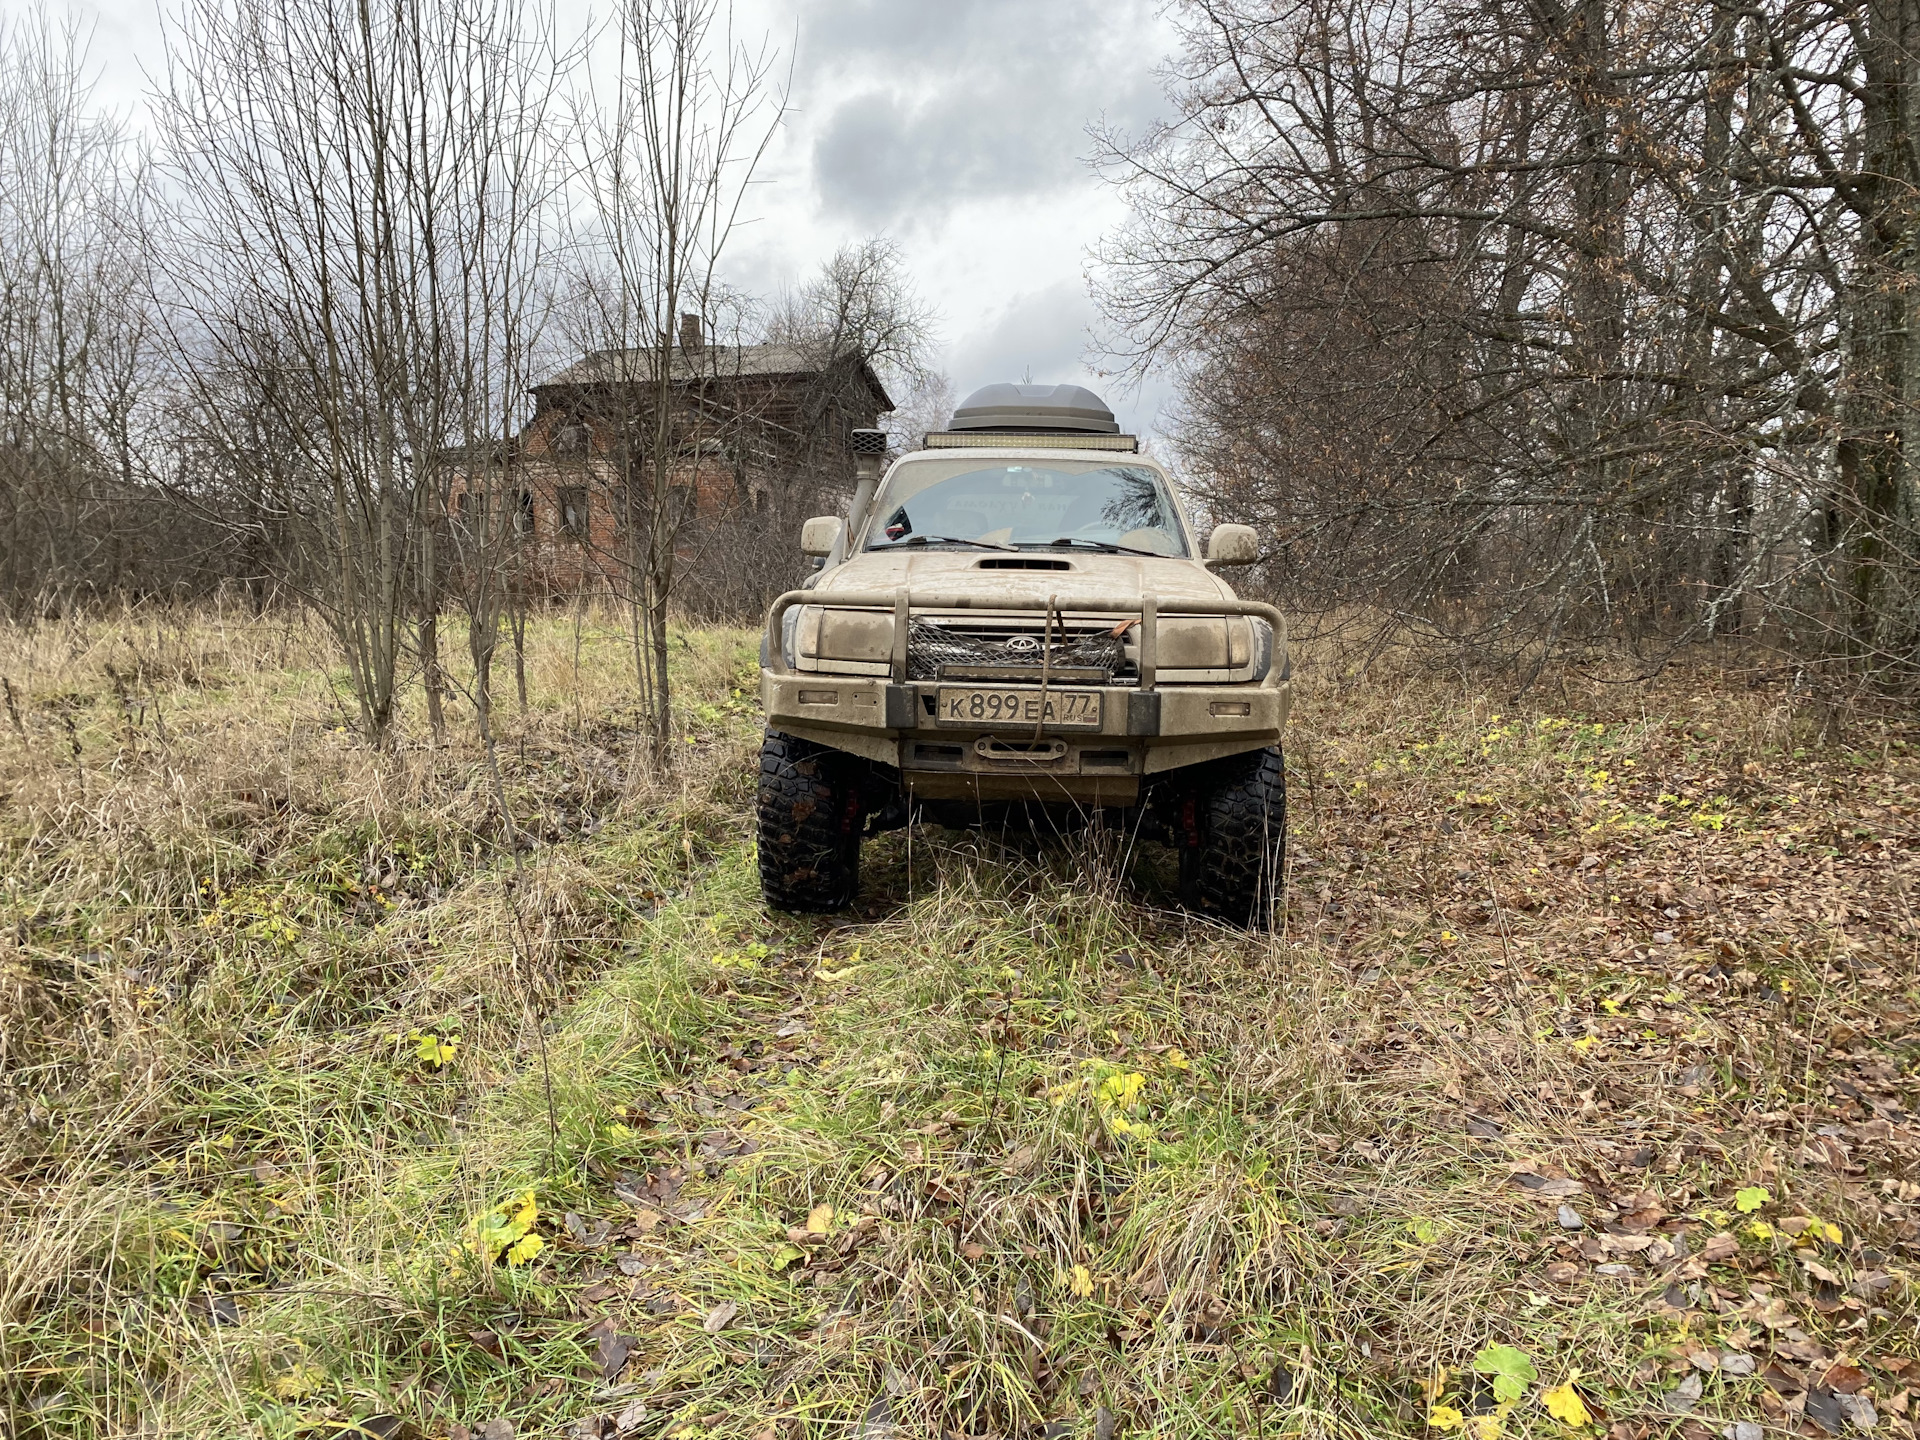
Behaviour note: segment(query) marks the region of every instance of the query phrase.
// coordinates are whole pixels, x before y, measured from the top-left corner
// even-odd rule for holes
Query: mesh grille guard
[[[913,617],[908,623],[907,678],[911,680],[939,680],[944,666],[990,667],[1031,671],[1036,682],[1044,670],[1099,670],[1112,674],[1120,669],[1125,655],[1121,640],[1106,633],[1054,640],[1049,653],[1043,653],[1041,637],[1020,633],[999,641],[983,641]]]

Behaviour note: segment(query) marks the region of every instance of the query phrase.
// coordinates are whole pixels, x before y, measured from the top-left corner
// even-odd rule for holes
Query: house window
[[[533,493],[529,490],[519,490],[516,495],[516,506],[514,527],[517,534],[530,537],[535,532],[535,501]]]
[[[587,538],[589,526],[588,491],[584,486],[559,487],[557,494],[560,530],[563,535],[576,539]]]

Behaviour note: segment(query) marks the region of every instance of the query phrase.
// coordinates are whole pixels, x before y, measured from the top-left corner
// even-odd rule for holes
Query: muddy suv
[[[955,828],[1023,818],[1064,827],[1096,818],[1177,849],[1184,902],[1240,924],[1265,925],[1280,889],[1286,816],[1281,734],[1291,700],[1284,620],[1273,606],[1241,599],[1212,571],[1256,559],[1257,537],[1247,526],[1218,525],[1202,555],[1165,471],[1143,456],[1096,395],[1077,386],[1000,385],[976,392],[955,412],[950,427],[880,472],[886,442],[879,431],[855,431],[857,482],[847,521],[823,516],[805,523],[801,548],[823,564],[802,588],[779,596],[768,614],[760,694],[767,719],[758,786],[758,863],[767,903],[783,910],[835,911],[856,895],[861,838],[923,817]]]

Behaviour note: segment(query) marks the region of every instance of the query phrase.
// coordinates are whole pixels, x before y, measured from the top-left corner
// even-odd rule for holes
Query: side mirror
[[[801,534],[800,547],[803,554],[809,556],[824,557],[831,553],[839,539],[843,522],[835,516],[819,516],[811,518],[804,523]]]
[[[1257,535],[1252,527],[1236,524],[1222,524],[1215,527],[1209,539],[1205,563],[1209,566],[1233,566],[1249,564],[1258,559],[1259,547]]]

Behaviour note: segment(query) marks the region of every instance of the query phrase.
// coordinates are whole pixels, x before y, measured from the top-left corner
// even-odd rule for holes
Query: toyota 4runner
[[[1257,536],[1245,525],[1216,526],[1203,556],[1169,479],[1118,426],[1100,399],[1079,386],[1000,385],[976,392],[955,413],[950,426],[881,472],[885,435],[855,431],[856,487],[847,519],[820,516],[804,525],[801,549],[823,563],[803,587],[779,596],[768,613],[760,690],[767,721],[758,785],[758,863],[767,903],[783,910],[835,911],[856,895],[861,838],[923,817],[958,828],[1042,810],[1064,825],[1098,816],[1177,849],[1183,902],[1240,924],[1266,925],[1281,888],[1286,799],[1280,738],[1291,701],[1285,623],[1274,606],[1241,599],[1213,571],[1256,559]]]

